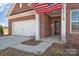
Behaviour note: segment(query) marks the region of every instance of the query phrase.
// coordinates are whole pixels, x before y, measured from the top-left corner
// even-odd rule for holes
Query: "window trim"
[[[71,16],[73,11],[79,11],[79,9],[73,9],[75,10],[70,10],[70,33],[77,34],[79,34],[79,32],[73,32],[72,29],[72,17]]]
[[[71,16],[73,11],[79,11],[79,9],[70,10],[70,33],[73,33],[73,34],[79,34],[79,32],[74,32],[72,31],[72,22],[74,22],[74,21],[72,21],[72,17]],[[76,22],[76,21],[75,22]]]

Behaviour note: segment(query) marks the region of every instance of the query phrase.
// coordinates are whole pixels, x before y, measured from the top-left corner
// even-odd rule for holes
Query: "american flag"
[[[37,13],[47,13],[54,10],[61,9],[62,8],[62,4],[60,3],[33,3],[31,4],[34,9]]]

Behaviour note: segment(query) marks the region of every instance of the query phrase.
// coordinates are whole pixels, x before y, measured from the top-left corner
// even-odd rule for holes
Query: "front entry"
[[[54,35],[60,35],[61,33],[61,21],[60,20],[58,21],[54,21]]]

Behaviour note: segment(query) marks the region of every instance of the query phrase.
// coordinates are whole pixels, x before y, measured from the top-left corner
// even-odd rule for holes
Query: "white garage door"
[[[23,20],[25,21],[21,21],[13,22],[12,25],[12,34],[15,35],[30,36],[35,36],[36,28],[35,29],[36,25],[35,20]]]

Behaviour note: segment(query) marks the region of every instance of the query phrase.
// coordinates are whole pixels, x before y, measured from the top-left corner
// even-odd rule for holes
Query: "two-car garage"
[[[11,10],[9,11],[10,13],[9,12],[7,19],[8,17],[9,22],[8,20],[9,24],[8,22],[9,26],[8,24],[9,29],[9,33],[10,35],[14,35],[27,36],[35,36],[37,40],[38,37],[40,37],[40,31],[39,26],[40,28],[39,23],[39,16],[31,6],[27,4],[23,4],[22,2],[22,7],[20,7],[20,4],[14,4],[11,6]],[[36,26],[36,24],[37,24],[37,25]]]
[[[29,19],[31,20],[26,20],[20,21],[12,22],[12,35],[16,35],[27,36],[35,36],[36,30],[36,24],[34,19]]]

